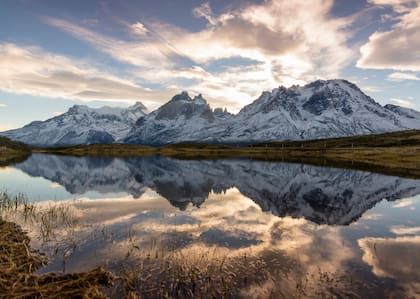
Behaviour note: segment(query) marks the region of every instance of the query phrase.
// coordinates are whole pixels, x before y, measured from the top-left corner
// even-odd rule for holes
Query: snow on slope
[[[356,85],[344,80],[331,80],[325,81],[319,80],[304,86],[280,87],[275,89],[271,92],[264,92],[257,100],[246,106],[236,115],[226,114],[219,116],[209,108],[207,104],[200,96],[201,107],[196,103],[197,99],[191,100],[186,93],[176,96],[166,104],[154,112],[138,121],[123,141],[130,143],[158,145],[188,141],[222,143],[245,143],[266,141],[301,140],[371,134],[412,129],[420,129],[420,112],[396,106],[382,106],[366,95]],[[183,104],[175,105],[180,100]]]
[[[144,116],[147,112],[146,108],[142,103],[138,102],[136,104],[125,109],[123,108],[103,107],[94,109],[83,105],[76,105],[70,108],[66,113],[44,121],[39,121],[33,122],[21,128],[0,133],[0,135],[8,137],[13,140],[20,141],[31,145],[44,146],[73,145],[82,144],[105,143],[112,143],[126,135],[139,117]]]
[[[395,112],[382,106],[366,95],[355,85],[345,80],[333,80],[323,81],[319,80],[302,87],[296,86],[289,88],[280,87],[271,92],[265,92],[256,101],[245,107],[232,120],[229,137],[219,138],[225,142],[244,142],[282,140],[301,140],[371,134],[412,129],[420,129],[420,115],[410,119],[404,114]]]
[[[96,109],[92,109],[85,106],[74,106],[67,113],[43,122],[34,122],[20,129],[0,133],[12,139],[34,145],[45,146],[120,142],[150,145],[160,145],[184,142],[230,143],[236,144],[268,141],[303,140],[373,134],[414,129],[420,129],[420,113],[414,110],[393,105],[382,106],[366,95],[355,85],[345,80],[319,80],[304,86],[280,87],[268,92],[263,92],[259,98],[242,109],[237,115],[233,115],[219,108],[212,110],[204,98],[200,95],[192,99],[186,92],[176,95],[168,102],[146,116],[145,107],[140,103],[127,109],[111,108],[107,107]]]
[[[168,102],[153,112],[139,119],[127,136],[123,141],[127,143],[135,143],[153,145],[157,145],[182,142],[187,141],[197,141],[207,134],[207,128],[215,124],[218,124],[227,119],[232,115],[220,109],[212,110],[204,98],[200,95],[191,99],[186,91],[180,94],[176,95]]]

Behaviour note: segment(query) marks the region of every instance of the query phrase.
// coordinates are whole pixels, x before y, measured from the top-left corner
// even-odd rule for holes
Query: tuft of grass
[[[61,275],[51,273],[40,276],[34,274],[36,270],[47,263],[46,257],[30,248],[30,241],[26,234],[16,224],[0,219],[0,297],[5,298],[57,298],[58,295],[61,298],[106,298],[104,294],[99,290],[99,285],[111,285],[113,277],[107,272],[99,268],[85,273],[80,273]]]

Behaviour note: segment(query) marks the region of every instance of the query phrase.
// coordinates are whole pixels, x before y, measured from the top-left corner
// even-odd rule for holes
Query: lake
[[[42,212],[42,217],[31,218],[17,210],[13,212],[0,211],[0,216],[19,224],[30,234],[32,246],[44,252],[51,262],[38,273],[55,272],[61,273],[87,271],[99,266],[113,272],[118,278],[115,288],[106,290],[108,295],[115,298],[133,292],[144,297],[159,297],[308,298],[334,297],[341,298],[420,298],[420,180],[391,176],[363,171],[289,163],[267,162],[244,159],[202,160],[177,160],[158,156],[139,158],[85,158],[34,154],[24,162],[0,169],[0,190],[13,194],[22,194]]]

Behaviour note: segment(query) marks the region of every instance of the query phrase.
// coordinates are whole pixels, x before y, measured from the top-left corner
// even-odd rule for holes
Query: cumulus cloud
[[[209,3],[205,3],[193,9],[193,15],[198,18],[204,18],[208,25],[197,31],[191,31],[161,22],[135,23],[129,26],[143,33],[132,40],[123,40],[110,37],[64,20],[52,18],[43,18],[47,23],[93,45],[97,50],[105,52],[120,61],[130,64],[135,67],[134,73],[144,82],[186,89],[197,89],[211,99],[219,98],[220,103],[235,110],[234,103],[246,104],[263,89],[311,81],[316,78],[337,77],[343,67],[349,63],[354,54],[345,44],[351,33],[347,30],[352,18],[335,18],[330,15],[334,0],[314,0],[309,10],[306,1],[270,0],[259,4],[243,5],[238,9],[216,14],[212,11]],[[253,60],[250,66],[240,68],[227,64],[226,68],[212,69],[213,63],[236,58]]]
[[[388,6],[393,9],[396,14],[397,23],[388,31],[374,33],[369,37],[369,41],[360,48],[361,56],[356,65],[361,68],[380,69],[389,69],[405,71],[420,71],[420,39],[418,38],[420,35],[420,1],[386,0],[371,0],[370,2],[377,5]]]
[[[93,100],[121,100],[125,101],[144,100],[146,104],[150,102],[161,100],[163,96],[169,96],[170,92],[163,91],[159,92],[155,92],[142,87],[134,83],[90,66],[86,62],[72,60],[67,57],[49,53],[38,47],[22,47],[15,44],[4,43],[0,45],[0,79],[2,83],[0,86],[0,90],[13,93],[24,94],[57,98],[76,99],[88,101]]]

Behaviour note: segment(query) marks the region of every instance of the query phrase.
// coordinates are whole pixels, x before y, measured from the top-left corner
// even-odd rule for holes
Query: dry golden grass
[[[35,272],[47,263],[47,259],[40,253],[31,249],[30,244],[30,240],[26,234],[14,223],[5,221],[0,218],[0,298],[107,298],[99,289],[100,285],[108,286],[112,284],[113,278],[111,274],[99,268],[93,270],[89,272],[60,275],[52,273],[41,275],[36,275]],[[22,196],[10,197],[5,193],[0,193],[0,208],[2,212],[10,212],[19,210],[24,213],[31,214],[35,213],[35,209]]]

